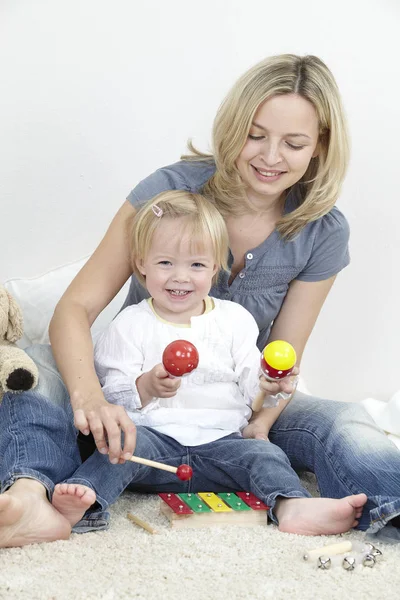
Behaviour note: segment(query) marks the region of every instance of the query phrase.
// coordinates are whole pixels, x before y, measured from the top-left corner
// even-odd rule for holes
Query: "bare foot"
[[[357,525],[367,498],[366,494],[358,494],[339,499],[317,498],[282,498],[278,501],[274,511],[279,523],[279,531],[304,535],[324,535],[344,533]]]
[[[17,547],[35,543],[54,541],[60,539],[69,539],[71,527],[68,521],[54,509],[47,499],[45,487],[36,480],[28,479],[18,479],[6,492],[0,495],[0,547]]]
[[[80,521],[86,511],[96,500],[96,494],[92,489],[84,485],[76,484],[61,483],[56,486],[53,494],[52,505],[67,519],[71,526],[73,526]]]

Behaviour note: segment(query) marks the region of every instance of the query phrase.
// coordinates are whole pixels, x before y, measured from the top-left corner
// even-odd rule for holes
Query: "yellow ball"
[[[264,348],[263,355],[265,362],[274,369],[281,371],[285,371],[292,368],[295,364],[297,359],[295,350],[291,344],[285,341],[277,340],[270,343]]]

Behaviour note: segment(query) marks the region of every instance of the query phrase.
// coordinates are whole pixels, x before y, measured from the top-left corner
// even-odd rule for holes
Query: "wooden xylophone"
[[[171,527],[178,528],[192,528],[213,526],[236,525],[242,526],[259,525],[266,525],[268,521],[266,512],[269,508],[251,492],[226,492],[217,494],[209,492],[200,492],[196,493],[184,493],[180,494],[166,493],[161,493],[160,512],[170,520]]]

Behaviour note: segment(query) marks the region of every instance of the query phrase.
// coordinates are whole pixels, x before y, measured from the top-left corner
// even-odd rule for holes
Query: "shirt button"
[[[245,273],[244,272],[240,272],[239,274],[239,278],[243,279],[245,277]]]
[[[225,293],[225,298],[229,298],[230,295],[229,292],[227,293]]]
[[[252,253],[248,253],[247,255],[247,259],[251,260],[253,258],[253,254]]]

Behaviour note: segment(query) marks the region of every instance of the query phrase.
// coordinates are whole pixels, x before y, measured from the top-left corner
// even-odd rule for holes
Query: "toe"
[[[79,498],[81,498],[86,494],[87,490],[88,489],[82,486],[77,486],[75,493]]]

